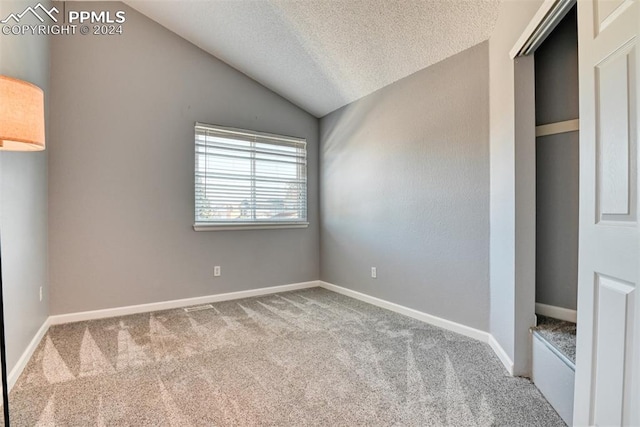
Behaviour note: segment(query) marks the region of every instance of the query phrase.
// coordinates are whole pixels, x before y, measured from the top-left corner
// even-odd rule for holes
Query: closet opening
[[[535,81],[535,303],[536,325],[532,330],[531,372],[533,381],[568,425],[572,425],[575,369],[578,271],[579,187],[579,110],[577,8],[575,3],[533,54]]]

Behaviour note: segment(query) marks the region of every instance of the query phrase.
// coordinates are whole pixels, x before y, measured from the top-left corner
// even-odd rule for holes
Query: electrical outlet
[[[215,266],[214,269],[214,277],[218,277],[221,276],[221,267],[219,266]]]
[[[40,302],[42,301],[43,297],[43,288],[42,285],[39,289],[39,298]]]
[[[377,279],[377,268],[375,267],[371,267],[371,277],[375,279],[376,277]]]

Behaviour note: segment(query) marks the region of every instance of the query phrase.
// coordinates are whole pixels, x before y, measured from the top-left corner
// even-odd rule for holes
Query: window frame
[[[286,229],[307,228],[309,224],[308,219],[308,151],[306,138],[295,137],[250,130],[217,125],[199,122],[196,122],[194,126],[194,166],[193,175],[194,203],[193,208],[194,220],[193,227],[194,231],[211,231],[265,229]],[[196,174],[198,171],[198,158],[200,154],[198,152],[198,128],[203,128],[218,132],[248,136],[253,135],[258,138],[269,139],[284,141],[289,140],[304,144],[304,218],[297,220],[276,220],[272,221],[266,220],[230,221],[198,221],[197,200],[197,183]],[[247,181],[252,183],[252,189],[255,182],[255,162],[252,162],[251,179]],[[264,139],[259,143],[265,143]],[[285,144],[274,144],[272,145],[283,145]],[[255,208],[253,211],[255,218]]]

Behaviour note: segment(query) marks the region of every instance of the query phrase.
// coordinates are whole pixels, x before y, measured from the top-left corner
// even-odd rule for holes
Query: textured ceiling
[[[131,6],[172,31],[234,67],[314,115],[320,117],[402,78],[488,39],[497,17],[500,0],[266,0],[162,1],[124,0]]]

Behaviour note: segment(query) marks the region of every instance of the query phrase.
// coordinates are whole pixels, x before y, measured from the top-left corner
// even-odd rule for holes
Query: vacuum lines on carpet
[[[493,425],[562,426],[563,422],[530,381],[509,376],[488,345],[321,288],[310,289],[212,304],[210,309],[188,312],[178,309],[60,325],[50,328],[11,393],[12,424],[18,426],[325,426],[488,426]]]

